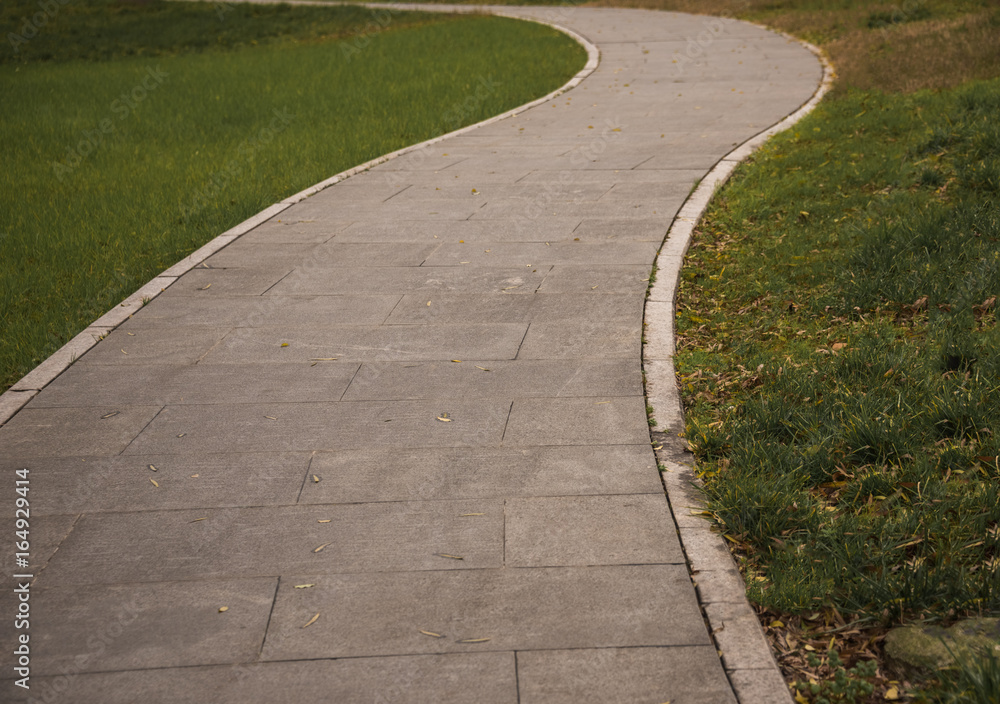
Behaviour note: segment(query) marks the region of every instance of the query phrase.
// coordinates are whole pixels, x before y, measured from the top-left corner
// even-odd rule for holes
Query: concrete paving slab
[[[353,378],[343,400],[396,400],[426,398],[500,398],[614,395],[642,396],[641,369],[631,360],[554,361],[542,360],[496,361],[463,360],[459,362],[373,363],[363,365]]]
[[[483,704],[518,704],[517,681],[513,653],[459,654],[381,658],[358,658],[157,669],[32,678],[32,694],[14,695],[11,704],[35,700],[59,702],[64,700],[59,692],[71,686],[73,704],[133,704],[137,701],[155,701],[169,691],[172,702],[211,702],[215,704],[244,704],[250,701],[283,702],[406,702],[410,704],[436,704],[467,699],[474,690],[475,702]]]
[[[130,332],[152,328],[175,327],[182,325],[219,325],[229,327],[252,327],[272,325],[317,325],[326,326],[349,325],[378,325],[386,319],[399,301],[400,295],[388,295],[344,296],[280,296],[276,295],[215,297],[202,301],[193,310],[189,300],[183,297],[158,298],[147,305],[147,310],[141,318],[132,318],[122,328]]]
[[[476,266],[503,267],[523,267],[532,270],[544,265],[567,264],[648,264],[658,247],[654,242],[587,243],[575,242],[556,242],[549,245],[534,243],[515,244],[505,243],[481,243],[477,245],[444,243],[426,262],[428,266],[452,266],[470,263]]]
[[[275,362],[298,363],[334,359],[339,363],[457,359],[514,359],[525,334],[527,323],[495,323],[491,324],[439,324],[416,326],[407,325],[327,328],[293,327],[247,328],[235,330],[204,356],[202,364],[238,364],[256,362]]]
[[[275,295],[308,295],[312,294],[333,295],[372,293],[378,294],[428,292],[459,292],[476,293],[499,292],[514,286],[525,292],[535,290],[549,272],[550,266],[541,266],[530,269],[523,267],[498,268],[464,265],[460,267],[448,266],[395,267],[361,267],[340,271],[315,267],[297,269],[276,285],[270,292]]]
[[[292,267],[266,267],[258,269],[232,268],[219,268],[197,267],[181,277],[158,298],[189,297],[214,298],[220,296],[260,296],[284,278],[292,271]]]
[[[538,291],[547,293],[601,291],[606,292],[645,292],[648,286],[651,269],[643,265],[619,266],[594,265],[590,266],[568,265],[562,264],[552,268],[539,287]]]
[[[507,448],[468,448],[374,449],[315,453],[310,470],[325,479],[318,483],[306,481],[299,500],[304,503],[348,503],[380,500],[397,501],[416,499],[424,500],[649,493],[661,494],[662,487],[656,473],[656,463],[649,443],[638,445],[607,445]]]
[[[634,444],[648,442],[648,430],[644,427],[645,409],[644,399],[635,397],[589,397],[591,398],[519,399],[513,403],[503,442],[509,445],[531,445]]]
[[[572,323],[538,322],[531,324],[517,355],[517,359],[606,358],[634,358],[639,355],[641,347],[641,330],[634,325],[608,322],[586,322]]]
[[[6,456],[0,459],[0,473],[5,474],[26,466],[31,471],[31,513],[36,516],[62,518],[62,514],[113,512],[126,510],[139,512],[191,508],[220,508],[295,504],[306,478],[310,460],[309,452],[295,453],[257,453],[186,455],[133,455],[125,457],[30,457]]]
[[[132,442],[124,454],[172,454],[258,452],[282,452],[299,450],[348,449],[370,446],[390,447],[495,445],[501,442],[511,403],[506,400],[471,401],[451,399],[438,401],[365,401],[338,403],[296,403],[185,405],[167,406]],[[63,409],[34,411],[34,413],[57,413]]]
[[[509,499],[505,505],[506,523],[505,564],[511,567],[552,567],[569,566],[686,563],[663,495],[625,495],[621,496],[559,497]]]
[[[366,266],[376,261],[383,266],[420,266],[435,249],[436,245],[429,244],[385,243],[338,243],[335,239],[324,244],[314,245],[264,244],[239,246],[239,243],[227,248],[210,259],[209,263],[215,266],[231,266],[253,267],[268,263],[275,264],[289,262],[303,266],[313,266],[331,268]]]
[[[225,326],[179,325],[170,328],[132,329],[128,331],[119,328],[109,332],[102,342],[87,352],[76,364],[89,366],[100,365],[116,366],[162,364],[193,364],[214,347],[230,332],[231,328]]]
[[[521,704],[620,704],[677,702],[687,704],[736,704],[736,699],[728,685],[713,648],[704,646],[688,646],[669,648],[619,648],[518,652],[518,678]]]
[[[295,576],[282,580],[261,659],[268,661],[304,658],[552,649],[595,647],[709,645],[695,597],[679,588],[688,581],[685,567],[671,565],[520,569]],[[295,590],[294,584],[315,583],[313,588]],[[302,627],[317,613],[321,616],[307,628]],[[442,636],[428,636],[421,630]]]
[[[34,647],[31,669],[34,676],[57,676],[67,672],[71,673],[248,662],[254,659],[263,641],[278,579],[269,578],[250,580],[220,580],[189,582],[163,582],[155,584],[76,586],[61,588],[36,587],[32,592],[31,642]],[[220,614],[219,609],[225,606],[229,608]]]
[[[37,457],[61,457],[82,455],[115,455],[121,453],[161,410],[161,406],[132,406],[122,405],[70,408],[24,408],[0,428],[0,456],[24,458]]]
[[[574,229],[581,223],[581,218],[574,215],[562,218],[546,218],[544,222],[530,219],[482,220],[465,220],[443,223],[421,221],[393,222],[389,223],[366,220],[355,223],[337,236],[337,242],[425,242],[433,241],[457,243],[461,241],[469,244],[483,242],[552,242],[574,237]]]
[[[270,402],[318,402],[340,400],[361,365],[348,363],[339,364],[302,361],[298,364],[176,365],[71,367],[47,388],[47,393],[36,400],[32,408],[71,406],[78,407],[146,403],[161,405]]]
[[[490,294],[439,294],[429,299],[427,295],[408,294],[403,297],[386,320],[386,324],[471,323],[483,320],[505,323],[523,321],[592,321],[596,320],[641,321],[643,308],[643,294],[620,294],[590,290],[583,294],[533,293],[531,289],[524,291],[524,285],[512,285],[502,292]]]
[[[301,573],[386,572],[432,570],[500,568],[503,560],[504,511],[502,502],[495,498],[457,501],[288,506],[111,513],[82,516],[45,572],[46,584],[56,586],[262,577]]]
[[[332,221],[327,218],[320,220],[300,218],[287,218],[283,219],[279,217],[262,224],[241,237],[240,241],[249,244],[279,243],[302,244],[317,244],[329,241],[345,228],[351,224],[351,220],[339,221]]]

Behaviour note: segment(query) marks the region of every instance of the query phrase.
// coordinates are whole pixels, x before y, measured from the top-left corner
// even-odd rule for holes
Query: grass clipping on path
[[[832,629],[879,628],[915,620],[948,622],[963,616],[1000,610],[1000,343],[996,315],[1000,273],[1000,81],[973,83],[951,92],[894,95],[853,92],[829,102],[759,152],[713,202],[689,252],[679,291],[677,368],[687,411],[687,436],[697,456],[713,513],[740,555],[751,599],[768,610],[801,615],[800,626],[828,639]],[[871,641],[856,646],[860,655]]]
[[[559,87],[585,64],[585,51],[567,36],[542,25],[497,17],[417,14],[345,6],[327,7],[252,6],[201,3],[153,2],[138,4],[81,1],[61,6],[15,55],[9,45],[0,59],[0,91],[5,109],[0,124],[6,164],[0,182],[0,392],[141,285],[212,238],[264,208],[319,181],[381,155],[501,113]],[[39,10],[31,1],[3,4],[4,33],[24,31],[24,20]]]

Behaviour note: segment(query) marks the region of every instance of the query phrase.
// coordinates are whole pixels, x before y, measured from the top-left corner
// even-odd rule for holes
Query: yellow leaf
[[[281,345],[280,345],[282,348],[290,346],[289,345],[289,343],[285,342],[287,343],[281,343]]]
[[[207,520],[207,517],[202,517],[200,518],[195,519],[191,521],[189,522],[191,523],[198,522],[202,521]]]
[[[220,613],[223,613],[227,611],[228,611],[229,607],[227,606],[223,606],[218,609],[219,614]]]
[[[438,415],[437,420],[444,422],[450,422],[453,420],[452,419],[445,417],[439,416]]]
[[[770,627],[773,628],[785,628],[785,624],[781,621],[780,620],[776,620],[771,622]]]
[[[461,363],[461,360],[456,359],[452,359],[451,362],[456,363]]]
[[[150,482],[156,487],[159,487],[159,485],[154,479],[150,478]]]
[[[464,560],[464,558],[460,556],[456,556],[448,554],[440,553],[439,552],[438,556],[445,558],[453,559],[458,560]]]
[[[320,480],[320,479],[316,474],[312,475],[312,476],[314,483],[318,483]]]
[[[423,630],[418,631],[422,634],[432,637],[439,638],[444,637],[440,634]]]
[[[426,305],[427,307],[431,306],[431,301],[428,301]]]
[[[312,583],[308,583],[310,584],[306,584],[296,585],[295,584],[294,589],[304,589],[313,587],[316,584]]]
[[[884,695],[884,699],[889,700],[899,700],[899,693],[897,687],[891,687],[887,689]]]
[[[314,553],[318,553],[320,552],[331,543],[327,543],[321,545],[313,550]]]
[[[200,475],[198,474],[194,474],[189,476],[192,478],[199,478]]]
[[[463,643],[477,643],[489,641],[492,639],[490,638],[477,638],[473,639],[463,639],[456,642]]]
[[[276,420],[276,417],[265,415],[264,418],[272,420]]]
[[[120,414],[120,411],[114,411],[101,416],[101,419],[107,419],[116,416]]]
[[[327,523],[331,522],[332,519],[318,519],[317,522],[320,523]]]
[[[491,371],[490,369],[477,366],[476,368],[487,372]]]
[[[803,696],[801,692],[797,692],[795,696],[795,701],[799,704],[809,704],[809,700]]]
[[[201,290],[206,290],[211,287],[212,284],[210,283],[205,286],[198,289]]]
[[[809,645],[805,645],[804,648],[808,651],[815,651],[815,649],[813,646]]]
[[[303,629],[311,625],[317,621],[320,616],[320,613],[318,613],[312,617],[307,623],[302,626]]]
[[[153,464],[149,464],[148,467],[151,471],[157,471],[157,469]]]

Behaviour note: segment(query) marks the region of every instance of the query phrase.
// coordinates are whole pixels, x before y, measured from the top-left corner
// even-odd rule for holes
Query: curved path
[[[641,370],[644,299],[651,265],[671,222],[695,183],[733,148],[800,107],[817,90],[822,66],[803,46],[745,23],[636,10],[504,8],[506,13],[547,17],[596,43],[601,65],[575,89],[528,111],[425,147],[320,191],[261,223],[187,273],[33,397],[0,431],[0,458],[9,487],[16,468],[29,467],[32,499],[31,695],[41,702],[234,702],[721,703],[738,701],[700,609],[651,448]],[[752,677],[734,681],[742,702],[761,700]],[[0,603],[13,614],[15,599],[7,589]]]

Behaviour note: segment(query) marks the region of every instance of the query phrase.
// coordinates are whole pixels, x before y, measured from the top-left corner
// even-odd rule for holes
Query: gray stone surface
[[[439,401],[403,401],[381,402],[184,405],[167,406],[143,431],[128,448],[124,454],[182,454],[224,452],[281,452],[307,449],[351,449],[363,447],[464,446],[494,445],[501,441],[511,404],[506,400],[476,401],[450,399]]]
[[[21,468],[29,468],[33,517],[66,514],[130,511],[140,512],[170,509],[221,508],[294,504],[301,492],[310,464],[310,453],[260,453],[102,456],[92,457],[50,457],[8,456],[0,457],[0,472],[5,476]],[[13,493],[13,479],[8,485]]]
[[[302,573],[377,572],[497,568],[502,565],[504,515],[502,502],[495,499],[479,499],[456,502],[421,502],[183,510],[84,515],[47,567],[45,583],[56,586],[257,577]]]
[[[707,603],[724,660],[716,655],[676,538],[650,442],[641,379],[644,296],[654,255],[673,220],[660,268],[678,265],[704,197],[733,168],[725,153],[804,104],[820,77],[819,62],[800,45],[741,22],[638,10],[553,7],[503,9],[508,14],[552,20],[596,41],[589,74],[575,89],[537,105],[291,197],[238,225],[142,288],[16,385],[1,405],[8,413],[41,389],[0,431],[0,469],[32,468],[34,679],[73,703],[132,701],[544,701],[734,702],[724,662],[744,704],[770,690],[745,673],[774,671],[756,622],[734,602]],[[722,560],[697,558],[707,602],[710,583],[732,592]],[[649,400],[672,400],[669,428],[680,420],[675,388],[657,381]],[[670,366],[670,336],[650,335],[654,365]],[[667,314],[674,297],[657,284],[645,316]],[[683,503],[697,501],[683,477],[666,479]],[[709,26],[713,41],[691,60],[685,50]],[[698,199],[683,202],[696,180],[704,179]],[[681,509],[675,523],[687,532],[692,525]],[[13,603],[11,591],[0,594],[6,614]]]
[[[282,580],[262,656],[264,660],[430,653],[682,645],[709,645],[709,641],[684,566],[632,566],[487,570],[293,576]],[[302,628],[317,612],[321,617],[307,628]],[[310,583],[315,587],[295,590],[293,585]],[[428,636],[420,631],[435,633],[442,637]]]
[[[648,440],[648,431],[645,426],[645,408],[643,399],[636,397],[614,397],[608,398],[590,397],[592,398],[521,399],[514,401],[504,438],[504,444],[524,445],[639,444]]]
[[[457,362],[365,363],[353,377],[343,400],[394,400],[428,398],[466,398],[473,396],[482,398],[553,397],[608,395],[642,396],[642,376],[638,366],[633,360],[574,360],[560,361],[542,360],[492,361],[468,359]]]
[[[111,366],[73,366],[46,388],[46,393],[38,398],[30,408],[60,406],[101,406],[119,403],[132,404],[142,402],[164,405],[272,402],[315,402],[340,400],[358,372],[359,364],[326,362],[315,364],[304,359],[296,363],[283,364],[179,365],[132,365],[120,368]]]
[[[721,668],[718,657],[711,646],[664,648],[616,648],[536,651],[518,653],[518,678],[521,704],[620,704],[676,702],[680,704],[736,704],[736,700]]]
[[[63,676],[32,678],[32,694],[24,696],[13,693],[12,704],[31,701],[28,696],[47,697],[42,701],[69,702],[60,692],[72,686],[71,701],[75,704],[128,704],[162,701],[166,692],[173,703],[245,704],[249,702],[406,702],[410,704],[436,704],[447,701],[469,701],[471,696],[480,704],[517,704],[518,696],[514,654],[509,652],[413,656],[241,664],[82,674],[71,678]]]
[[[306,482],[299,500],[304,503],[334,503],[385,500],[474,498],[659,493],[662,489],[651,449],[647,443],[640,445],[525,447],[521,448],[464,448],[374,449],[315,453],[310,469],[325,479],[321,483]]]
[[[509,499],[506,506],[506,537],[505,564],[514,567],[543,567],[599,565],[684,563],[684,558],[664,495],[644,495],[531,498]]]
[[[300,363],[333,358],[341,363],[384,361],[413,361],[461,359],[500,360],[515,358],[524,337],[528,323],[497,323],[493,324],[452,324],[376,326],[356,326],[337,328],[281,327],[239,328],[227,335],[225,339],[202,354],[204,364],[238,364],[254,362],[275,362]]]
[[[0,457],[60,457],[82,455],[113,455],[121,453],[161,410],[162,406],[120,405],[60,408],[24,408],[0,429]]]
[[[78,585],[62,588],[37,587],[32,596],[31,642],[33,646],[32,673],[37,676],[57,675],[67,672],[87,672],[248,662],[255,658],[263,641],[278,579],[267,578],[250,580],[207,580],[145,584],[84,586]],[[225,606],[229,608],[220,614],[219,609]]]

